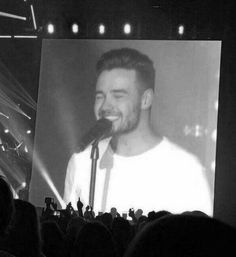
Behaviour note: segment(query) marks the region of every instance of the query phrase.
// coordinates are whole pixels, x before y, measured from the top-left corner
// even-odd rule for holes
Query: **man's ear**
[[[141,108],[142,110],[146,110],[150,108],[152,105],[154,94],[153,89],[149,88],[150,89],[145,90],[142,96],[142,103]]]

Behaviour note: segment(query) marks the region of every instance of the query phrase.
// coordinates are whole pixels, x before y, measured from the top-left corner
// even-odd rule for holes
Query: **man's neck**
[[[114,152],[118,154],[119,155],[128,156],[132,156],[141,154],[149,150],[159,144],[161,140],[161,137],[154,132],[151,128],[152,127],[148,127],[144,130],[136,130],[129,133],[113,136],[112,140],[111,141],[111,146]]]

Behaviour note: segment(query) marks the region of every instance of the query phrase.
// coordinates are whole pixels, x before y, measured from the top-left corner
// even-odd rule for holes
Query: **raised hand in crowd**
[[[83,213],[82,208],[83,208],[83,204],[80,200],[80,197],[77,202],[77,207],[79,216],[82,217],[83,217]]]
[[[137,218],[135,217],[135,213],[133,208],[130,208],[129,211],[129,216],[133,219],[131,220],[135,223],[137,223]]]

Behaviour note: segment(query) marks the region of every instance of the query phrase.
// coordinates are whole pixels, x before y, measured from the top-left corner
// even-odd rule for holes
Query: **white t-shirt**
[[[200,210],[212,216],[212,204],[209,189],[203,168],[196,157],[171,142],[164,137],[163,140],[155,147],[139,155],[128,157],[121,156],[114,153],[109,144],[109,140],[104,140],[99,143],[99,150],[100,158],[98,162],[96,178],[94,204],[94,209],[95,213],[109,211],[114,206],[119,213],[127,213],[129,208],[140,209],[146,214],[150,211],[166,210],[175,213],[180,213],[185,211]],[[65,182],[64,199],[65,203],[71,202],[73,207],[77,209],[76,204],[79,197],[86,207],[89,203],[89,193],[91,169],[91,160],[90,158],[91,146],[81,153],[73,154],[68,164]]]

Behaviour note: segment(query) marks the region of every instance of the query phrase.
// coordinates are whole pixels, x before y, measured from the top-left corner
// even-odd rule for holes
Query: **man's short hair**
[[[119,49],[114,49],[104,53],[100,58],[97,63],[96,67],[97,77],[105,70],[111,70],[117,68],[123,68],[129,70],[135,70],[138,78],[142,81],[143,89],[145,90],[150,88],[154,90],[155,80],[155,70],[153,65],[153,61],[146,55],[142,53],[137,50],[129,48],[121,48]]]

